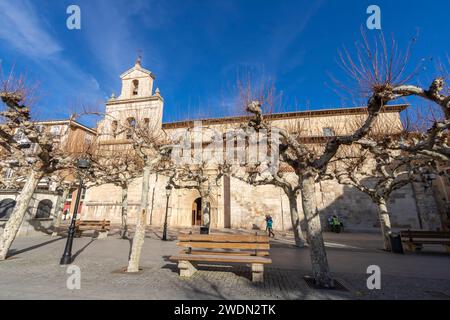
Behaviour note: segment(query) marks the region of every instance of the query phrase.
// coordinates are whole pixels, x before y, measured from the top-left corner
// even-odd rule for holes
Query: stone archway
[[[37,208],[36,217],[38,219],[46,218],[50,218],[51,211],[53,206],[53,204],[51,200],[46,199],[41,201],[40,201]]]
[[[194,226],[198,226],[202,225],[203,220],[202,215],[202,201],[201,197],[199,197],[195,199],[192,204],[192,225]]]
[[[6,199],[5,199],[0,202],[0,219],[9,219],[10,216],[16,204],[16,201],[12,199],[8,198]]]

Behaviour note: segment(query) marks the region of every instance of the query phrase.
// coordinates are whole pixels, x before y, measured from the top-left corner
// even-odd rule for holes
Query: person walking
[[[269,235],[269,237],[275,237],[275,234],[273,232],[273,220],[271,216],[270,215],[266,215],[266,231],[268,231]]]

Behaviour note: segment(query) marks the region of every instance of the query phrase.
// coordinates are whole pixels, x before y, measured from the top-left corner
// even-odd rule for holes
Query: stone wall
[[[230,178],[230,217],[231,229],[265,230],[265,214],[271,214],[274,220],[274,229],[278,231],[291,231],[291,222],[288,198],[281,189],[271,186],[252,187],[237,179]],[[377,231],[379,227],[376,207],[367,195],[351,187],[341,185],[334,181],[325,181],[316,185],[317,205],[321,213],[322,223],[325,228],[327,216],[335,214],[341,217],[347,230]],[[392,215],[391,220],[394,229],[405,228],[420,229],[418,208],[425,207],[429,221],[436,221],[438,215],[435,209],[433,193],[421,194],[419,198],[421,204],[416,205],[416,196],[410,184],[403,188],[394,192],[388,205]],[[115,223],[120,223],[121,219],[120,200],[120,188],[110,185],[88,189],[82,215],[83,219],[108,219]],[[188,227],[192,225],[192,204],[199,196],[198,191],[194,190],[181,189],[172,191],[168,208],[168,223],[172,226]],[[167,181],[165,177],[152,175],[149,196],[149,207],[148,224],[163,226],[166,204],[165,186]],[[226,220],[224,206],[223,183],[213,193],[211,201],[212,209],[212,226],[222,228]],[[139,206],[141,179],[136,179],[130,188],[129,199],[129,222],[134,223]],[[300,195],[298,201],[298,208],[301,219],[303,218]],[[426,228],[432,223],[422,226]]]
[[[268,213],[272,215],[274,222],[274,230],[291,230],[291,223],[288,198],[281,189],[270,186],[251,187],[236,179],[232,179],[231,186],[231,224],[233,228],[256,229],[265,229],[264,215]],[[367,231],[378,230],[379,226],[376,207],[367,195],[351,187],[341,185],[334,181],[326,181],[316,185],[316,199],[318,208],[321,213],[322,224],[324,228],[328,216],[335,214],[341,217],[347,230],[356,230]],[[388,205],[392,215],[391,221],[393,228],[420,228],[415,200],[411,184],[399,190],[394,192]],[[300,195],[297,202],[300,218],[304,220]],[[433,197],[426,197],[429,202],[433,201]]]
[[[237,179],[231,177],[229,186],[230,190],[229,217],[231,228],[253,230],[265,230],[265,214],[271,214],[274,220],[274,231],[291,231],[291,222],[288,198],[281,189],[271,186],[252,187]],[[336,213],[341,217],[347,230],[378,231],[379,225],[376,207],[368,196],[352,187],[340,185],[334,181],[325,181],[316,185],[317,204],[321,214],[322,224],[325,229],[327,217]],[[420,219],[424,229],[435,230],[441,225],[432,189],[425,189],[422,185],[407,186],[394,192],[388,205],[391,212],[391,221],[394,229],[405,228],[420,229]],[[88,189],[86,195],[80,218],[86,220],[95,220],[108,219],[114,224],[121,224],[121,191],[119,187],[109,184]],[[33,235],[40,231],[45,232],[51,225],[52,220],[56,213],[54,208],[58,197],[54,192],[41,191],[34,194],[30,207],[19,232],[19,236]],[[192,227],[192,204],[200,196],[197,190],[173,189],[170,197],[168,209],[168,226]],[[151,175],[147,224],[163,226],[166,209],[166,198],[165,187],[168,179],[163,176]],[[211,222],[213,228],[222,228],[226,224],[223,181],[213,192],[211,198]],[[139,208],[142,178],[133,181],[130,186],[128,199],[129,205],[128,211],[129,223],[134,224]],[[50,219],[35,219],[38,202],[48,198],[53,204]],[[15,199],[18,194],[3,192],[0,196],[0,201],[8,198]],[[298,196],[298,207],[300,218],[303,219],[300,195]],[[7,221],[0,220],[0,229]]]
[[[54,192],[48,191],[38,191],[34,193],[31,202],[17,235],[18,237],[38,235],[42,233],[49,233],[52,222],[56,215],[55,208],[58,199],[58,195]],[[52,201],[52,207],[49,218],[43,218],[37,219],[36,215],[39,202],[43,200],[48,200]],[[5,199],[11,199],[16,200],[18,196],[18,193],[14,191],[2,191],[0,194],[0,202]],[[1,233],[8,219],[0,219],[0,233]]]

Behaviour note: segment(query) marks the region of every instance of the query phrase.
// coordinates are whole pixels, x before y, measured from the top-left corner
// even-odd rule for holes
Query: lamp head
[[[171,185],[167,185],[165,189],[166,189],[166,196],[170,196],[172,188],[172,186]]]
[[[90,167],[90,161],[87,159],[79,159],[77,162],[77,167],[82,170],[87,169],[91,168]]]

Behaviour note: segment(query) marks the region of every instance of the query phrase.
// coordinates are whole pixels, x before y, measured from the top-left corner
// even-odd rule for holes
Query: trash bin
[[[206,234],[210,233],[207,231],[209,231],[208,227],[200,227],[200,234]]]
[[[390,239],[391,249],[393,253],[399,253],[403,254],[404,253],[403,249],[400,235],[397,233],[392,233],[389,235]]]

